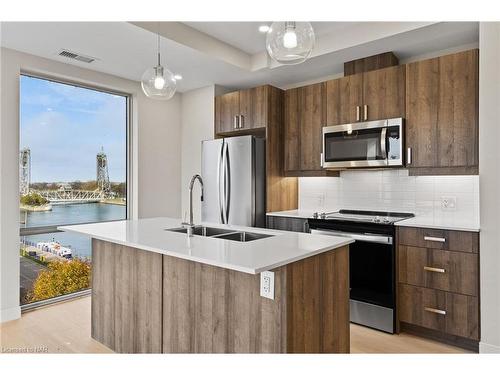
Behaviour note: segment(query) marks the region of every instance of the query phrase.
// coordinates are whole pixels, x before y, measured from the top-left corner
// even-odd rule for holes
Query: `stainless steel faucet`
[[[200,184],[201,188],[201,201],[203,201],[204,191],[202,178],[198,173],[191,178],[189,185],[189,208],[190,212],[189,217],[189,222],[187,223],[183,223],[187,228],[188,237],[193,235],[194,228],[195,226],[193,220],[193,189],[195,181],[198,180]]]

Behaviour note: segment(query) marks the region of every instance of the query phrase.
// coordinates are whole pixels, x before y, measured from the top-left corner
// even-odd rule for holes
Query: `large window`
[[[21,305],[43,301],[88,289],[90,285],[91,257],[90,240],[84,236],[57,231],[57,225],[121,220],[127,218],[127,170],[128,96],[68,84],[22,74],[20,81],[20,215]]]

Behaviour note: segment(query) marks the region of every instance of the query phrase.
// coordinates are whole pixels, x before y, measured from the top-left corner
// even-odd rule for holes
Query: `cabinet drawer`
[[[453,335],[470,338],[470,339],[479,340],[478,311],[478,301],[477,297],[463,295],[403,284],[399,284],[399,317],[400,321],[432,329]]]
[[[411,246],[437,249],[455,251],[478,253],[479,239],[478,233],[474,232],[455,231],[423,228],[406,228],[400,227],[398,233],[399,238],[398,240],[399,244]]]
[[[472,253],[456,252],[400,245],[399,247],[398,266],[399,282],[419,286],[474,296],[478,296],[478,255]]]

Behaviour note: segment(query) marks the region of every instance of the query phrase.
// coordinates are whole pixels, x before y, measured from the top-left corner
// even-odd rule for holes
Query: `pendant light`
[[[176,80],[173,73],[169,70],[161,65],[160,52],[160,36],[158,32],[157,37],[157,58],[158,56],[157,66],[147,69],[142,76],[141,83],[142,88],[145,95],[151,98],[161,100],[168,100],[175,94],[176,88]]]
[[[273,22],[267,33],[266,40],[266,48],[271,58],[281,64],[289,65],[302,63],[311,55],[315,42],[315,36],[313,28],[309,22],[294,22],[289,21],[285,22]]]

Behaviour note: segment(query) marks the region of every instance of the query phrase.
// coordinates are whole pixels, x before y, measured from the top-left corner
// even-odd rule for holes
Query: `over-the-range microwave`
[[[321,158],[323,168],[352,168],[382,167],[404,166],[404,160],[403,151],[404,143],[404,118],[393,118],[389,119],[323,127],[322,143],[323,147]]]

